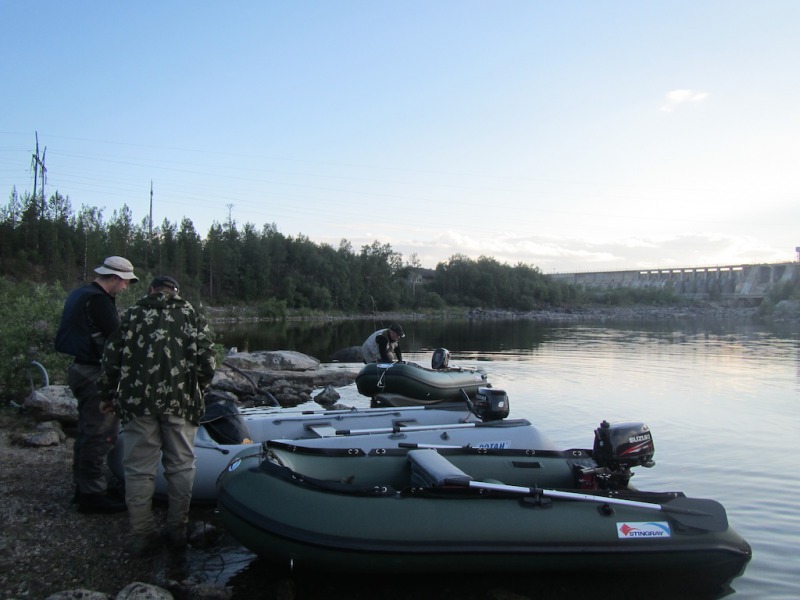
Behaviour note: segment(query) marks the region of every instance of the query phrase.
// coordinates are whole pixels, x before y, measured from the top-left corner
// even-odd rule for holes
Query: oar
[[[402,442],[398,444],[398,448],[419,449],[426,449],[430,448],[437,449],[461,449],[468,448],[468,446],[448,445],[439,444],[417,443]]]
[[[424,431],[430,431],[485,427],[498,429],[512,427],[516,425],[516,421],[504,421],[502,422],[494,421],[492,422],[446,423],[426,425],[403,425],[397,426],[362,429],[354,429],[336,430],[336,435],[357,435]],[[519,420],[519,426],[525,426],[530,425],[530,422],[523,420]]]
[[[683,497],[677,497],[665,504],[661,504],[578,493],[476,481],[469,481],[468,485],[472,488],[483,489],[526,495],[538,495],[553,498],[625,506],[667,513],[677,522],[687,526],[714,532],[721,532],[728,530],[728,522],[725,509],[720,503],[709,499],[695,499]],[[464,485],[463,479],[451,482],[456,485]]]

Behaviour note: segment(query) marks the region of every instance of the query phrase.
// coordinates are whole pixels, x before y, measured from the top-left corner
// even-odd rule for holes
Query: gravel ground
[[[31,419],[4,410],[0,415],[0,599],[42,599],[64,590],[85,589],[115,595],[133,580],[169,587],[171,583],[185,580],[187,573],[180,556],[173,556],[166,551],[156,557],[132,558],[121,551],[128,532],[127,514],[95,515],[80,514],[72,501],[74,490],[71,475],[73,438],[57,446],[38,448],[25,447],[15,443],[21,432],[33,432],[35,425]]]

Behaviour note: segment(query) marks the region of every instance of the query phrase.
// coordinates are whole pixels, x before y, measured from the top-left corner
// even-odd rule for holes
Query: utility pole
[[[148,242],[152,242],[152,232],[153,210],[153,181],[151,180],[150,196],[149,219],[149,237]]]
[[[45,164],[46,146],[40,158],[39,151],[38,132],[35,132],[36,140],[36,149],[35,154],[32,155],[32,161],[31,166],[34,171],[34,178],[33,199],[35,204],[37,201],[37,187],[38,175],[41,171],[42,189],[42,199],[39,214],[43,219],[45,212],[45,193],[44,191],[47,171]]]
[[[153,183],[151,179],[150,198],[150,203],[148,225],[148,237],[146,241],[145,248],[145,268],[149,268],[149,256],[151,248],[152,242],[153,197]]]

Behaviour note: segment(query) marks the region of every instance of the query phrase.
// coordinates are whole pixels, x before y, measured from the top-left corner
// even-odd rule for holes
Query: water
[[[493,386],[508,391],[512,417],[529,419],[564,448],[592,446],[594,430],[602,420],[647,422],[654,434],[656,467],[637,470],[633,482],[642,489],[680,490],[691,496],[713,498],[725,505],[731,523],[753,546],[753,557],[744,575],[734,580],[728,593],[738,600],[762,598],[791,600],[800,597],[800,559],[796,550],[800,534],[800,476],[796,465],[800,450],[800,344],[797,332],[772,330],[753,324],[734,322],[685,322],[574,324],[542,324],[526,321],[420,321],[403,323],[407,336],[403,340],[404,358],[428,366],[433,348],[446,347],[451,351],[451,365],[479,366],[486,370]],[[269,573],[269,567],[232,543],[214,563],[203,567],[209,579],[235,586],[235,598],[258,597],[289,586],[297,598],[331,597],[368,597],[391,590],[401,598],[396,575],[386,590],[385,582],[339,583],[299,581]],[[242,349],[293,349],[326,360],[336,349],[359,344],[375,328],[372,322],[273,324],[242,331],[231,329],[219,332],[222,343]],[[657,585],[640,595],[631,591],[629,582],[589,581],[579,583],[550,581],[514,590],[525,597],[583,597],[597,597],[598,587],[608,591],[608,597],[659,597]],[[449,578],[430,592],[436,597],[481,597],[480,585]],[[366,407],[369,400],[358,395],[354,385],[341,389],[342,403]],[[484,582],[488,589],[505,588],[504,582]]]

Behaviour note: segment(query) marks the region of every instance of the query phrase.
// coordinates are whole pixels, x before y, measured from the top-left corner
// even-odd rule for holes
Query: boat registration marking
[[[617,525],[618,538],[667,538],[671,537],[671,530],[668,522],[618,522]]]
[[[474,445],[473,447],[484,449],[508,449],[512,447],[511,441],[489,441],[485,442],[481,442]]]

